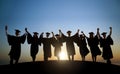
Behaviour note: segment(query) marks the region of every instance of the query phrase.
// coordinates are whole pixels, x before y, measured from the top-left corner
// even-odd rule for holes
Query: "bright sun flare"
[[[66,59],[65,54],[66,53],[62,52],[58,55],[60,56],[60,60],[65,60]]]

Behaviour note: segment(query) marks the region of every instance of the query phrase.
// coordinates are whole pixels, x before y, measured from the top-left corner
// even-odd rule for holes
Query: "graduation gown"
[[[62,32],[62,37],[64,42],[66,42],[66,47],[68,55],[75,55],[75,50],[74,43],[76,40],[78,36],[78,33],[77,33],[74,35],[70,37],[65,36]]]
[[[31,44],[30,51],[30,55],[32,56],[36,56],[37,52],[38,54],[39,48],[39,44],[40,46],[39,39],[38,37],[31,37],[33,36],[29,33],[28,32],[27,39],[28,44]]]
[[[51,50],[52,38],[43,38],[43,36],[40,36],[40,42],[43,43],[43,47],[44,57],[51,57],[52,55]]]
[[[56,39],[57,38],[53,38],[52,41],[53,41],[52,44],[55,49],[54,50],[54,54],[55,56],[59,56],[59,54],[61,51],[62,42],[62,38]]]
[[[87,38],[88,44],[90,46],[91,54],[94,56],[101,55],[101,52],[98,46],[99,42],[99,40],[97,36],[97,35],[93,38]]]
[[[108,37],[105,39],[104,40],[101,36],[100,39],[100,45],[103,49],[103,53],[102,56],[104,60],[105,58],[105,60],[113,58],[113,55],[112,50],[110,45],[113,45],[113,40],[110,36],[109,34]]]
[[[89,51],[87,47],[86,39],[85,38],[81,39],[79,36],[77,43],[77,44],[79,48],[80,53],[82,56],[86,56],[89,52]]]
[[[11,47],[11,49],[9,53],[10,57],[16,60],[18,60],[20,58],[21,50],[21,44],[23,44],[25,42],[26,36],[25,34],[21,36],[18,37],[7,34],[7,38],[8,42]]]

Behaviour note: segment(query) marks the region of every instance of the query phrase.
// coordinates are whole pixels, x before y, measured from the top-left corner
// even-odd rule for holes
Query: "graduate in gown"
[[[26,38],[26,34],[24,34],[21,36],[19,36],[20,32],[20,30],[16,29],[15,32],[15,36],[13,35],[8,34],[7,29],[8,31],[8,27],[6,26],[5,25],[5,29],[8,42],[11,47],[9,54],[10,58],[10,64],[14,64],[14,60],[16,65],[17,64],[19,60],[21,53],[21,44],[23,44],[24,43]]]
[[[32,36],[27,30],[27,29],[26,27],[27,39],[28,44],[31,44],[30,50],[30,54],[32,58],[33,62],[35,62],[36,56],[38,53],[39,49],[39,45],[41,45],[40,42],[39,38],[38,37],[38,33],[37,32],[33,32],[34,35]]]
[[[62,38],[66,43],[66,47],[67,51],[68,59],[73,61],[74,59],[75,51],[74,42],[75,42],[77,38],[75,37],[78,37],[79,29],[75,35],[71,36],[71,31],[67,31],[68,36],[65,36],[61,31],[60,29],[61,36],[62,34]],[[71,59],[71,57],[72,57],[72,58]]]
[[[89,32],[89,37],[86,36],[88,44],[90,48],[91,53],[93,62],[96,62],[98,54],[99,55],[101,55],[101,52],[99,46],[98,48],[99,43],[100,39],[99,41],[98,34],[98,29],[97,31],[97,35],[96,33],[95,37],[93,32]],[[86,35],[84,34],[83,32],[84,36]]]
[[[108,36],[105,35],[108,33],[104,32],[102,34],[103,37],[100,36],[100,46],[102,47],[103,51],[103,52],[102,56],[104,60],[107,60],[105,61],[109,64],[111,64],[111,60],[109,60],[113,58],[112,48],[111,50],[111,45],[115,44],[114,43],[112,38],[111,37],[112,31],[112,27],[110,27],[110,32]]]
[[[53,38],[52,42],[53,40],[52,44],[54,48],[54,54],[58,59],[59,61],[60,59],[61,47],[63,44],[62,43],[62,39],[60,35],[60,34],[53,35],[55,34],[52,32],[53,36]]]
[[[43,44],[43,48],[44,56],[44,61],[48,61],[48,57],[49,59],[52,55],[51,50],[52,38],[53,37],[49,38],[50,33],[48,32],[46,32],[46,37],[43,37],[43,34],[45,33],[41,33],[40,38],[39,38],[41,43]]]
[[[85,61],[85,55],[86,57],[89,52],[88,48],[87,47],[86,39],[84,35],[82,33],[79,38],[78,36],[78,41],[76,42],[79,48],[80,54],[82,58],[82,61]]]

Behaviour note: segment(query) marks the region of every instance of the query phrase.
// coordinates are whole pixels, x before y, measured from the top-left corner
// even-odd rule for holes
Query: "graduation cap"
[[[32,32],[35,34],[40,34],[37,32]]]
[[[57,36],[61,36],[58,34],[54,35]]]
[[[20,33],[21,31],[17,29],[15,29],[15,32]]]
[[[100,35],[104,35],[108,33],[107,32],[104,32]]]
[[[91,35],[95,33],[91,32],[89,32],[90,35],[91,33]]]
[[[70,29],[68,32],[67,30],[67,33],[71,33]]]
[[[48,35],[51,33],[47,32],[45,33]]]

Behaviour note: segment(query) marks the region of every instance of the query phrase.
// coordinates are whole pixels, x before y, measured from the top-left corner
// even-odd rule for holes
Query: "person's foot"
[[[109,60],[106,61],[108,62],[106,63],[111,64],[111,61]]]

